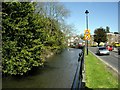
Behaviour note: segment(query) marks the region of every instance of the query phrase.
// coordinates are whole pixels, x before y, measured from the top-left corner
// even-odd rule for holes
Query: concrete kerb
[[[117,70],[108,63],[103,60],[96,55],[91,51],[89,49],[90,52],[100,60],[106,64],[106,65],[112,69],[114,70],[112,71],[116,71],[114,72],[118,73],[119,76],[120,74],[118,71],[119,70]]]
[[[84,66],[82,72],[82,77],[83,75],[82,82],[82,88],[85,88],[86,84],[86,74],[85,70],[86,72],[85,67],[86,67],[85,64],[85,58],[84,60]]]

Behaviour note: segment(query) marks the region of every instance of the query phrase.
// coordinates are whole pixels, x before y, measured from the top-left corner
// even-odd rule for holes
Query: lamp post
[[[89,14],[88,10],[85,11],[86,17],[86,28],[88,31],[88,12]],[[88,54],[88,40],[86,40],[87,42],[87,56]]]

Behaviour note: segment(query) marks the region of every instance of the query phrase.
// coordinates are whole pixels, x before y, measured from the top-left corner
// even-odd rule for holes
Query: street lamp
[[[88,31],[88,12],[89,14],[88,10],[85,11],[86,17],[86,28]],[[88,40],[86,40],[87,42],[87,56],[88,54]]]

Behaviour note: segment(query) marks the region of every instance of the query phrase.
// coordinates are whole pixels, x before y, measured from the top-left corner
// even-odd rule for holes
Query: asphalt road
[[[120,66],[118,64],[120,61],[119,62],[120,58],[120,54],[119,56],[118,53],[113,51],[110,51],[110,55],[97,56],[107,63],[114,69],[118,72],[120,70]],[[89,47],[89,50],[95,54],[96,52],[96,48],[98,47]]]

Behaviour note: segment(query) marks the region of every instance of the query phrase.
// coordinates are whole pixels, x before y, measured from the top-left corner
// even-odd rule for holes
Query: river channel
[[[79,53],[82,51],[79,49],[67,48],[69,49],[65,49],[62,53],[55,55],[52,56],[47,59],[44,67],[43,68],[39,68],[34,71],[36,72],[34,72],[30,75],[23,77],[17,77],[7,76],[2,78],[2,88],[71,88],[74,78],[78,62]]]

